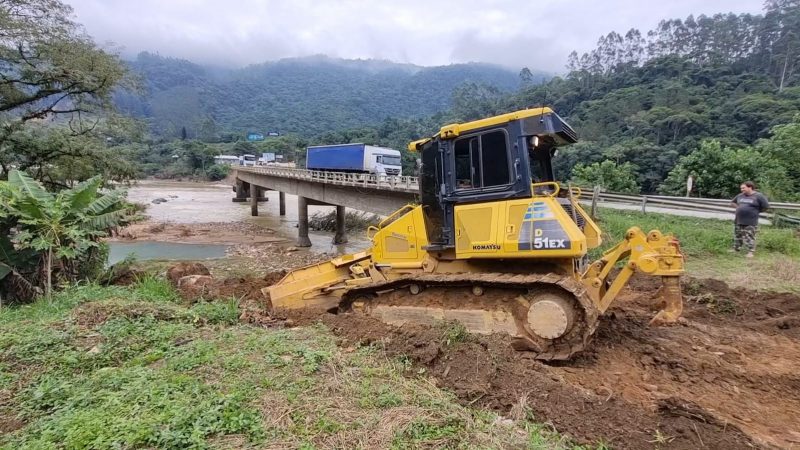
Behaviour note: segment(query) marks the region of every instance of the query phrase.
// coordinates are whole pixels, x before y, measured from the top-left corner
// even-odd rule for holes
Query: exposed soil
[[[181,320],[185,319],[189,317],[173,306],[141,302],[133,305],[126,305],[104,302],[87,302],[76,307],[72,312],[72,319],[75,324],[88,329],[96,328],[112,318],[126,318],[130,320],[135,320],[144,317],[152,317],[158,320],[166,321]],[[90,345],[82,345],[88,347]]]
[[[348,344],[378,344],[391,356],[404,356],[467,404],[491,408],[507,415],[526,406],[538,421],[551,423],[556,429],[580,442],[604,441],[615,448],[705,448],[800,447],[800,319],[800,296],[729,289],[724,283],[713,280],[690,280],[684,283],[685,304],[684,317],[676,326],[651,328],[647,326],[658,281],[646,278],[634,278],[613,310],[604,318],[589,349],[571,361],[546,365],[533,359],[531,354],[511,350],[508,336],[469,336],[465,341],[447,344],[444,328],[417,326],[392,327],[368,317],[305,311],[290,315],[298,325],[321,320]]]
[[[6,415],[5,413],[0,412],[0,434],[10,433],[24,427],[26,424],[9,413]]]
[[[160,222],[148,219],[148,220],[132,224],[122,229],[110,241],[131,241],[135,240],[158,241],[177,243],[208,244],[255,244],[279,242],[284,242],[288,240],[278,235],[275,230],[264,228],[254,224],[236,222],[184,223]]]
[[[227,252],[227,259],[236,261],[239,266],[245,268],[250,272],[279,271],[289,268],[301,267],[319,262],[328,260],[338,255],[312,252],[307,249],[301,249],[285,243],[264,243],[256,245],[245,244],[232,246]]]
[[[204,264],[196,262],[181,262],[167,269],[166,275],[171,284],[177,287],[180,279],[186,276],[197,275],[204,275],[209,276],[210,272]]]

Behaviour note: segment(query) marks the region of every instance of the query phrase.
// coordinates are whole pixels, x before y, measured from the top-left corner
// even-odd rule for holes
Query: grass
[[[794,229],[761,225],[758,232],[756,257],[751,260],[744,258],[744,252],[732,254],[728,252],[733,242],[733,222],[728,220],[708,219],[600,208],[598,212],[600,219],[598,224],[603,231],[604,245],[590,253],[592,259],[598,258],[602,252],[620,241],[629,227],[638,226],[645,232],[654,229],[675,235],[679,240],[686,259],[687,274],[695,277],[720,279],[732,285],[757,289],[767,289],[779,291],[800,292],[800,234]]]
[[[0,311],[0,428],[1,449],[167,448],[576,448],[565,439],[522,415],[512,421],[486,411],[461,407],[456,399],[410,369],[406,361],[390,359],[378,348],[340,349],[325,326],[270,331],[237,323],[238,307],[236,300],[182,305],[173,289],[161,279],[147,278],[128,288],[87,285],[70,288],[49,301]],[[460,328],[445,328],[444,338],[455,341],[464,338]]]
[[[733,222],[729,220],[707,219],[652,213],[644,213],[600,208],[599,212],[601,229],[610,239],[605,241],[606,247],[617,242],[624,236],[626,230],[632,226],[639,226],[645,233],[653,229],[658,229],[665,233],[671,233],[678,237],[687,256],[700,258],[712,256],[725,256],[733,243]],[[792,228],[778,228],[761,224],[757,238],[758,252],[779,254],[800,259],[800,239]]]

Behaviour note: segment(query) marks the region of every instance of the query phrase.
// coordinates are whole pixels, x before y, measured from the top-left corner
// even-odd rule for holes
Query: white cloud
[[[214,65],[246,65],[287,57],[321,54],[345,58],[374,58],[425,65],[437,65],[473,61],[502,64],[516,69],[525,66],[542,70],[561,71],[571,50],[586,51],[593,48],[598,37],[611,31],[624,32],[631,28],[650,30],[662,19],[721,12],[760,13],[761,3],[751,0],[675,0],[667,2],[624,0],[551,0],[547,3],[524,0],[408,0],[401,2],[382,0],[243,0],[223,2],[207,0],[66,0],[75,10],[76,18],[99,43],[114,42],[129,57],[143,50]]]

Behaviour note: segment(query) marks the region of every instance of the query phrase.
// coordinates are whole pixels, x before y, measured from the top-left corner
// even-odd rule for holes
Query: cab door
[[[457,205],[455,209],[456,254],[458,258],[464,258],[489,256],[497,253],[501,248],[497,240],[500,205],[505,202],[490,202],[492,203]]]

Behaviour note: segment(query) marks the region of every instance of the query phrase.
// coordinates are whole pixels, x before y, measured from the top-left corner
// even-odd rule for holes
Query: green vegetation
[[[42,185],[22,171],[12,170],[9,174],[8,181],[0,181],[0,298],[10,298],[20,300],[30,300],[36,293],[40,286],[44,288],[44,294],[49,297],[54,283],[71,282],[97,276],[104,267],[107,254],[100,242],[101,237],[106,237],[111,229],[128,223],[133,217],[121,194],[115,191],[103,194],[98,191],[102,183],[102,178],[97,176],[54,194],[46,191]]]
[[[146,119],[151,124],[156,135],[167,139],[182,138],[184,129],[187,138],[211,142],[232,141],[250,131],[273,132],[310,137],[334,130],[376,125],[388,117],[408,118],[429,116],[447,109],[453,88],[464,82],[493,86],[498,90],[508,92],[519,87],[519,79],[515,73],[502,68],[485,64],[460,64],[430,68],[372,60],[363,61],[334,59],[322,56],[281,60],[234,70],[221,71],[202,67],[187,61],[161,57],[150,53],[142,53],[129,64],[132,71],[141,75],[147,86],[145,99],[127,95],[118,102],[121,110]]]
[[[381,219],[381,217],[375,214],[348,210],[345,214],[345,228],[349,231],[357,231],[362,232],[370,226],[377,226]],[[309,220],[309,227],[313,230],[332,231],[336,231],[336,210],[325,213],[318,212],[313,214]]]
[[[102,50],[71,20],[72,8],[56,0],[0,1],[0,31],[3,37],[0,47],[0,165],[0,179],[5,179],[12,168],[28,171],[33,177],[57,188],[87,179],[98,173],[104,173],[109,180],[128,180],[134,173],[132,164],[128,161],[123,143],[135,138],[140,131],[130,120],[114,115],[112,97],[116,91],[136,87],[119,58]]]
[[[207,176],[210,181],[219,181],[224,179],[228,174],[230,170],[230,166],[225,164],[215,164],[210,166],[206,172]]]
[[[685,252],[689,257],[719,256],[725,254],[732,247],[733,225],[731,220],[709,219],[650,213],[614,210],[602,208],[599,211],[601,229],[611,238],[606,241],[607,246],[622,239],[626,230],[632,226],[638,226],[646,232],[652,229],[659,229],[663,232],[677,235]],[[766,225],[760,225],[758,235],[758,250],[770,253],[778,253],[800,259],[800,240],[795,236],[796,232],[792,229],[778,228]]]
[[[60,292],[55,300],[0,311],[0,387],[6,399],[0,407],[0,419],[8,431],[0,437],[0,449],[82,448],[222,448],[258,446],[281,448],[573,448],[562,438],[525,419],[499,422],[494,413],[457,406],[454,398],[423,378],[417,378],[405,363],[388,359],[378,347],[339,350],[332,335],[322,326],[272,331],[235,323],[238,312],[235,300],[187,305],[176,303],[177,295],[164,280],[150,278],[128,288],[85,285]]]
[[[562,149],[559,171],[566,180],[577,162],[589,164],[606,160],[635,164],[637,180],[644,192],[684,193],[686,177],[691,174],[701,178],[695,184],[695,194],[730,196],[738,192],[739,177],[750,176],[759,184],[775,186],[771,197],[789,199],[797,197],[800,186],[787,183],[797,164],[773,155],[796,156],[783,137],[789,135],[796,137],[800,126],[794,116],[800,108],[799,68],[800,64],[800,37],[796,32],[800,24],[800,8],[796,0],[765,1],[764,15],[720,14],[662,21],[657,28],[645,33],[633,28],[623,36],[614,32],[600,38],[596,49],[580,56],[572,53],[567,78],[556,78],[544,85],[530,87],[498,103],[498,109],[510,109],[532,104],[550,104],[576,128],[584,142]],[[724,166],[697,167],[693,152],[712,153]],[[700,145],[706,139],[716,139],[720,144]],[[772,161],[761,166],[762,155]],[[671,179],[664,183],[672,171]]]
[[[678,238],[687,263],[687,274],[693,277],[721,279],[731,284],[752,289],[762,289],[800,292],[800,238],[796,230],[764,225],[759,226],[756,256],[753,260],[745,260],[744,254],[729,253],[733,242],[733,225],[731,220],[708,219],[599,208],[599,225],[604,233],[602,247],[591,252],[592,260],[600,257],[601,253],[622,239],[627,229],[636,225],[646,232],[655,229],[674,235]]]
[[[579,163],[573,169],[571,182],[576,185],[585,186],[598,186],[608,191],[624,193],[637,193],[640,189],[635,176],[636,167],[627,162],[620,165],[610,160],[606,160],[601,163],[597,163],[586,165]]]

